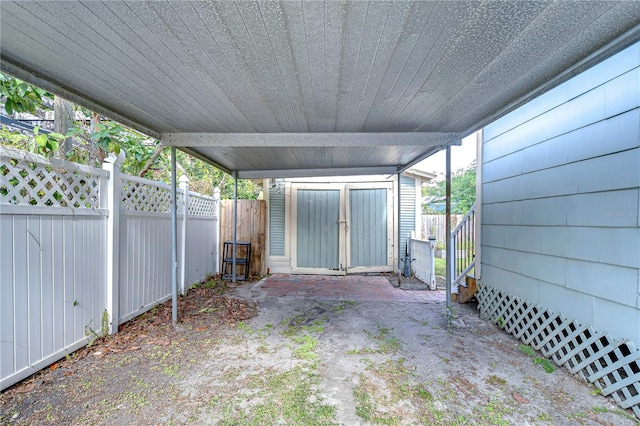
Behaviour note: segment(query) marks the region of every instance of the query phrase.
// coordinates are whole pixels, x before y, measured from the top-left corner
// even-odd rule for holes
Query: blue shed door
[[[296,212],[296,269],[298,273],[321,273],[344,274],[340,259],[341,219],[340,221],[341,189],[296,189]]]
[[[292,252],[292,272],[304,274],[322,274],[343,275],[347,273],[384,272],[393,271],[393,197],[391,184],[385,182],[369,183],[347,184],[301,184],[292,186],[293,225]]]
[[[392,242],[394,233],[393,228],[393,195],[391,185],[387,183],[382,184],[378,183],[373,189],[370,184],[353,184],[347,185],[347,213],[347,257],[348,272],[358,273],[373,272],[388,272],[393,271],[393,249]]]
[[[377,189],[349,189],[349,196],[349,257],[349,269],[357,267],[379,267],[388,265],[387,211],[387,190],[383,188]]]

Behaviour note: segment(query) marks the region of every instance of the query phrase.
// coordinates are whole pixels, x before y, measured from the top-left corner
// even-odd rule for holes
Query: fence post
[[[107,257],[106,266],[106,306],[108,317],[108,333],[113,334],[117,333],[119,324],[119,257],[120,235],[120,214],[121,180],[119,173],[120,166],[126,157],[123,150],[117,156],[112,153],[104,159],[102,166],[103,169],[109,172],[106,188],[106,207],[108,211],[106,242],[107,248],[106,253]]]
[[[456,239],[454,235],[452,234],[450,239],[451,253],[450,257],[451,261],[450,268],[451,278],[451,282],[453,283],[457,277],[456,267],[457,263],[457,248]],[[452,285],[452,292],[457,294],[457,285],[454,289]]]
[[[436,240],[435,236],[429,236],[430,271],[430,275],[429,286],[430,290],[437,290],[437,285],[435,273],[435,252]]]
[[[182,175],[179,180],[179,186],[183,194],[182,201],[182,211],[183,215],[182,228],[181,251],[181,267],[180,271],[181,289],[181,294],[185,294],[187,289],[186,280],[186,263],[187,225],[189,205],[189,180],[186,175]]]

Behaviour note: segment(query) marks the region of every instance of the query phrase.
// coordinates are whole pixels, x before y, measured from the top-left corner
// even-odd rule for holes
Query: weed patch
[[[293,341],[299,345],[298,347],[294,349],[294,355],[298,358],[311,361],[318,359],[318,356],[315,352],[318,342],[317,338],[311,336],[307,334],[303,334],[305,335],[293,337]]]
[[[506,383],[506,379],[503,378],[495,375],[490,375],[486,380],[487,383],[494,386],[504,386]]]
[[[396,338],[391,336],[392,328],[383,327],[378,324],[377,327],[377,331],[375,334],[367,330],[364,330],[367,336],[377,343],[377,348],[368,348],[356,349],[356,348],[348,350],[347,353],[352,355],[363,354],[370,354],[374,353],[383,354],[390,354],[395,353],[402,348],[400,341]]]
[[[318,391],[313,389],[320,383],[321,378],[317,372],[299,365],[288,371],[277,371],[273,369],[247,377],[244,381],[246,388],[230,399],[211,399],[208,404],[211,409],[222,412],[224,416],[219,425],[235,425],[260,426],[268,424],[330,425],[336,424],[335,417],[336,410],[334,406],[325,403]]]
[[[552,362],[545,358],[536,356],[535,350],[529,346],[524,344],[518,345],[518,349],[527,355],[533,358],[534,365],[540,365],[546,373],[553,373],[556,369],[555,365]]]

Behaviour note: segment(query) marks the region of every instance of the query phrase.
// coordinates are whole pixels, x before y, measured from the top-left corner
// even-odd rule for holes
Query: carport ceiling
[[[67,1],[15,2],[1,1],[1,70],[51,91],[191,153],[241,177],[273,177],[367,173],[391,173],[408,166],[457,140],[639,38],[640,2],[628,1],[501,1],[414,2],[402,1],[275,1],[271,2],[157,1]]]

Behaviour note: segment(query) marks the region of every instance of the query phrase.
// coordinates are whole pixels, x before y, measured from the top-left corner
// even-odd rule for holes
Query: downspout
[[[452,317],[452,297],[451,293],[452,275],[452,258],[451,229],[451,146],[447,144],[446,151],[446,169],[445,173],[446,183],[446,199],[445,203],[446,207],[446,322],[447,326],[451,323]]]
[[[178,321],[177,290],[178,281],[177,278],[177,201],[176,178],[176,149],[173,145],[171,148],[171,196],[172,200],[171,207],[171,248],[172,266],[171,270],[172,304],[172,320],[175,325]]]

